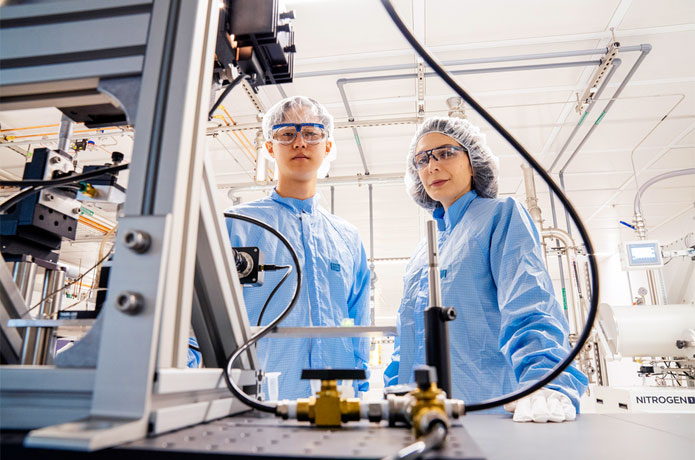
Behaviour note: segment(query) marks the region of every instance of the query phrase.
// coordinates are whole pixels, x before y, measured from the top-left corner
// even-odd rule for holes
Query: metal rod
[[[369,249],[370,253],[369,257],[372,262],[370,262],[369,266],[371,278],[370,287],[370,324],[375,325],[375,306],[374,301],[375,295],[374,270],[375,266],[373,262],[374,258],[374,230],[373,207],[373,184],[368,184],[369,206],[369,227],[370,245]]]
[[[562,256],[558,254],[557,256],[559,273],[561,285],[561,292],[563,300],[563,306],[566,318],[567,318],[569,322],[569,314],[567,306],[567,294],[563,268],[562,261]],[[549,196],[550,200],[553,225],[554,228],[557,228],[557,215],[555,205],[554,194],[552,190],[549,185]],[[555,244],[559,245],[559,240],[555,239]]]
[[[429,306],[441,306],[441,293],[438,263],[438,243],[436,223],[434,220],[428,220],[427,225],[428,261],[429,296]]]
[[[334,201],[335,195],[335,186],[331,185],[330,188],[330,198],[331,206],[330,210],[331,214],[332,214],[336,213],[334,211],[335,199]]]
[[[564,211],[566,222],[566,226],[568,234],[570,235],[572,234],[571,227],[571,223],[569,215],[566,209],[564,209]],[[560,171],[559,176],[559,180],[562,188],[564,192],[566,189],[564,181],[564,171]]]
[[[579,303],[575,297],[575,292],[578,292],[578,286],[575,291],[575,279],[573,276],[573,268],[572,266],[576,259],[576,245],[571,235],[567,232],[558,228],[545,229],[541,232],[542,238],[554,238],[558,241],[562,242],[565,248],[565,254],[567,261],[567,265],[569,285],[569,295],[572,305],[572,315],[568,315],[574,328],[574,334],[578,334],[584,322],[582,322],[583,315]]]
[[[33,263],[32,259],[30,256],[26,261],[15,262],[13,269],[13,279],[19,290],[22,297],[27,305],[30,305],[33,294],[37,265]]]
[[[653,270],[647,270],[646,275],[649,288],[650,299],[651,299],[653,305],[659,305],[659,298],[657,294],[657,287],[655,278]]]
[[[428,365],[436,368],[438,385],[450,398],[451,394],[451,380],[448,327],[447,321],[455,320],[456,314],[455,308],[450,307],[446,308],[441,305],[441,292],[438,259],[438,243],[436,221],[430,220],[427,224],[429,304],[424,313],[426,360]]]
[[[50,338],[54,331],[54,328],[39,328],[36,335],[33,358],[33,364],[38,365],[46,364],[49,359],[50,352],[47,348],[51,342]],[[55,270],[46,270],[44,281],[44,287],[42,295],[45,297],[64,285],[65,277],[65,272],[62,268]],[[57,312],[63,297],[62,292],[47,298],[41,305],[38,316],[40,318],[50,318],[54,312]]]
[[[74,122],[70,118],[63,114],[61,118],[61,123],[59,133],[59,141],[58,150],[66,154],[70,146],[70,140],[73,134]]]

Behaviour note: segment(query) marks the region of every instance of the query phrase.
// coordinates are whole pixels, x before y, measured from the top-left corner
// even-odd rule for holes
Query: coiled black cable
[[[232,380],[230,375],[233,364],[240,355],[258,341],[270,332],[291,312],[299,297],[301,286],[301,268],[298,257],[296,253],[291,245],[284,235],[272,227],[261,221],[247,216],[225,212],[224,217],[229,218],[238,219],[258,226],[268,231],[277,237],[289,251],[297,272],[297,281],[295,291],[291,300],[287,307],[282,312],[282,313],[261,330],[251,337],[248,341],[229,356],[224,371],[225,381],[229,390],[241,401],[251,407],[258,410],[275,414],[276,412],[276,406],[258,401],[249,396]],[[280,286],[278,285],[275,290]]]
[[[574,347],[563,361],[556,366],[535,384],[507,395],[476,403],[466,405],[466,411],[470,412],[484,410],[503,405],[529,395],[549,383],[563,372],[567,368],[582,349],[590,334],[596,317],[598,308],[599,288],[598,268],[593,247],[586,229],[578,214],[568,199],[550,176],[528,151],[491,115],[461,87],[456,82],[453,78],[424,48],[411,33],[396,12],[390,0],[381,0],[384,7],[398,29],[425,62],[461,97],[516,149],[550,187],[566,208],[578,230],[585,245],[591,273],[592,296],[585,326]]]

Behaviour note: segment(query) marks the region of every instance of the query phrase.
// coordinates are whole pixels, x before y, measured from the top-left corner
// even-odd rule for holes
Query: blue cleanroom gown
[[[459,316],[449,324],[452,388],[453,397],[472,403],[500,396],[537,381],[569,353],[568,325],[560,305],[554,296],[551,281],[542,259],[537,230],[526,210],[513,198],[494,199],[480,198],[474,189],[458,199],[446,212],[440,207],[433,212],[438,225],[439,259],[443,306],[455,307]],[[424,310],[429,304],[427,258],[427,244],[422,242],[408,264],[404,278],[404,292],[398,315],[399,335],[396,340],[392,361],[384,372],[386,385],[412,382],[414,367],[425,363]],[[570,398],[578,411],[580,397],[587,385],[587,377],[572,366],[546,387],[562,392]]]
[[[370,275],[365,252],[356,228],[342,219],[331,214],[319,205],[319,196],[304,200],[282,197],[273,190],[272,195],[263,199],[233,207],[229,212],[241,214],[261,220],[281,232],[295,249],[302,268],[302,285],[299,298],[292,311],[279,326],[340,326],[343,321],[351,318],[356,326],[369,324],[369,297]],[[281,372],[279,380],[279,399],[290,399],[311,396],[309,380],[300,380],[302,368],[325,368],[366,369],[369,358],[369,338],[264,338],[259,341],[257,350],[261,368],[268,372]],[[288,251],[278,238],[260,227],[236,219],[226,218],[232,247],[259,247],[265,257],[265,264],[294,265]],[[284,270],[266,272],[262,287],[246,286],[243,291],[250,324],[256,326],[262,307],[268,296],[284,274]],[[288,278],[272,299],[263,317],[262,325],[266,325],[279,315],[289,303],[295,290],[296,270]],[[355,391],[368,391],[368,381],[354,382]]]

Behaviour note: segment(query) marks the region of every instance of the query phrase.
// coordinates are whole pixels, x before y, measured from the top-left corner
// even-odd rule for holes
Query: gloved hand
[[[573,421],[576,417],[576,410],[570,399],[562,393],[551,389],[543,388],[519,400],[504,405],[505,410],[515,413],[513,417],[514,422],[531,422],[544,423],[549,421],[554,422]]]

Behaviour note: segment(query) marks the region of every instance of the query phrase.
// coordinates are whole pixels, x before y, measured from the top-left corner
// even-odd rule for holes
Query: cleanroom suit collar
[[[471,203],[478,195],[475,190],[471,190],[458,199],[445,211],[443,207],[437,207],[433,212],[433,216],[437,223],[438,229],[440,232],[449,231],[460,221]]]
[[[271,199],[295,211],[300,213],[303,211],[309,213],[316,211],[319,205],[320,196],[317,192],[313,197],[304,200],[287,197],[283,197],[277,193],[276,189],[272,190]]]

